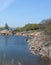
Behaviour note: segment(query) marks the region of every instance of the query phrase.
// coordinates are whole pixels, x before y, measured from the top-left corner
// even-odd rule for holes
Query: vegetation
[[[36,24],[27,24],[23,27],[18,28],[14,29],[14,31],[12,32],[16,33],[17,32],[28,31],[32,30],[32,31],[36,30],[40,30],[39,29],[44,31],[49,34],[51,34],[51,18],[49,19],[47,19],[40,22],[42,23]],[[5,24],[5,27],[0,28],[0,30],[5,29],[12,29],[7,25],[9,24]]]
[[[7,25],[6,23],[4,28],[6,29],[9,29],[8,23]]]
[[[25,31],[34,30],[35,30],[39,29],[39,25],[37,24],[28,24],[23,27]]]
[[[17,28],[13,31],[18,32],[27,31],[34,30],[38,30],[39,28],[39,24],[26,24],[25,26],[20,28]]]
[[[44,20],[42,21],[40,25],[40,29],[45,31],[47,34],[51,34],[51,17],[50,19]]]

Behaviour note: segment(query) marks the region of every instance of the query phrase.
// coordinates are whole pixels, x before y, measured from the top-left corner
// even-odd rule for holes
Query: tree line
[[[43,20],[38,24],[27,24],[23,27],[19,28],[17,28],[13,31],[17,32],[28,31],[33,30],[31,31],[38,30],[43,30],[47,32],[51,33],[51,18],[49,19]]]
[[[22,27],[18,27],[13,30],[13,32],[17,33],[15,32],[18,32],[28,31],[32,30],[30,31],[39,30],[43,30],[47,32],[47,33],[51,33],[51,18],[48,19],[44,20],[43,20],[38,24],[26,24],[26,25]],[[9,24],[5,24],[5,26],[1,28],[0,29],[0,30],[5,29],[12,29],[7,25]]]

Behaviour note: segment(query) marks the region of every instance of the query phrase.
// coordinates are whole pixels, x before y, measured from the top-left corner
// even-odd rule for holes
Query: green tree
[[[8,23],[7,25],[6,23],[4,28],[6,29],[9,29]]]

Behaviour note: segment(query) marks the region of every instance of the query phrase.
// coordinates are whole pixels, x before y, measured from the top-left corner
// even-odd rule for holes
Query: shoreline
[[[32,54],[37,55],[42,57],[46,57],[50,59],[51,59],[51,47],[50,49],[51,45],[51,43],[49,47],[48,45],[49,43],[45,40],[46,38],[45,34],[43,33],[45,32],[38,32],[34,34],[34,38],[33,36],[32,38],[27,40],[29,49]]]

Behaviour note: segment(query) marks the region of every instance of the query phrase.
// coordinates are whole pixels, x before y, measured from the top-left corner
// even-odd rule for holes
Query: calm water
[[[27,42],[25,41],[25,37],[19,36],[0,36],[0,65],[47,65],[47,62],[44,61],[39,57],[35,55],[31,54],[28,48]]]

